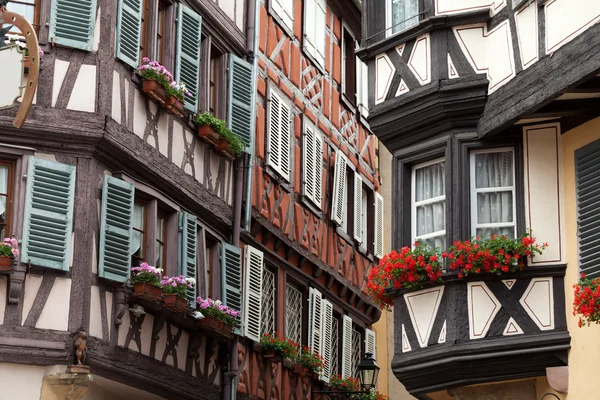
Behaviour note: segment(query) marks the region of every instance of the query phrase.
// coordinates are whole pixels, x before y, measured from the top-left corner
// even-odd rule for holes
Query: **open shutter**
[[[375,192],[375,223],[374,246],[374,252],[376,257],[381,258],[383,257],[383,210],[384,212],[383,197],[379,193]]]
[[[270,91],[269,114],[268,116],[269,120],[268,155],[268,164],[276,171],[287,181],[289,181],[290,168],[291,136],[291,112],[289,107],[276,92]]]
[[[270,0],[271,6],[272,11],[276,13],[282,21],[287,27],[288,29],[293,30],[293,0]]]
[[[139,56],[142,22],[142,14],[143,0],[120,0],[119,4],[117,20],[116,41],[116,57],[135,68],[140,64]]]
[[[76,167],[72,166],[30,157],[28,167],[21,256],[21,262],[68,271],[69,267],[71,250]]]
[[[197,220],[196,216],[186,212],[179,213],[179,274],[197,280]],[[196,286],[192,289],[187,289],[187,297],[191,307],[195,307],[196,297]]]
[[[228,97],[228,126],[248,147],[251,143],[253,130],[253,120],[252,115],[253,107],[255,107],[253,93],[252,66],[253,65],[232,54],[229,54],[229,74]]]
[[[96,16],[97,0],[52,0],[50,12],[49,42],[56,44],[71,47],[83,50],[91,51],[93,46],[94,31]]]
[[[304,141],[304,195],[312,201],[315,202],[315,195],[316,191],[315,184],[316,169],[315,162],[315,135],[314,128],[307,125],[305,130]]]
[[[243,320],[244,330],[244,335],[250,339],[258,342],[260,341],[262,312],[262,290],[263,268],[263,262],[264,256],[262,252],[250,246],[246,246],[245,251],[245,271],[244,310],[244,316]]]
[[[368,353],[372,355],[373,359],[376,359],[376,337],[375,332],[369,329],[365,329],[365,356],[367,352]],[[366,381],[368,382],[372,381],[372,376],[373,372],[368,372]]]
[[[315,57],[316,50],[315,49],[315,29],[316,19],[315,21],[316,0],[305,0],[304,5],[304,37],[303,46],[305,51],[312,56]]]
[[[190,96],[185,96],[185,109],[192,113],[197,112],[201,48],[201,16],[189,8],[179,3],[178,8],[177,33],[177,41],[175,67],[175,80],[183,82],[190,93]]]
[[[325,66],[325,39],[326,33],[325,34],[326,21],[326,0],[316,0],[315,7],[315,36],[314,40],[315,48],[315,52],[314,56],[316,60],[321,66]]]
[[[225,305],[243,314],[242,305],[242,275],[241,252],[240,248],[226,243],[222,243],[221,267],[222,283],[222,300]],[[239,328],[236,328],[236,333],[241,334]]]
[[[317,132],[315,135],[315,159],[314,163],[315,167],[314,184],[315,193],[314,194],[314,202],[317,207],[321,210],[322,204],[322,185],[323,167],[322,169],[323,161],[323,140],[321,135]]]
[[[287,103],[281,102],[281,111],[280,113],[281,117],[280,130],[281,146],[280,155],[282,176],[289,182],[290,178],[289,178],[291,170],[291,109]]]
[[[600,225],[600,209],[597,207],[600,202],[600,193],[597,189],[600,182],[600,140],[591,143],[584,147],[575,151],[575,166],[577,209],[579,264],[580,271],[586,274],[587,278],[596,278],[600,276],[600,264],[598,260],[600,256],[600,249],[597,244],[598,233]]]
[[[328,383],[330,379],[331,375],[332,350],[333,334],[333,308],[332,303],[326,300],[322,300],[322,338],[321,336],[322,343],[322,348],[321,353],[325,364],[321,374],[320,379]]]
[[[344,214],[344,208],[346,192],[346,165],[347,167],[346,159],[342,152],[338,150],[336,154],[336,161],[335,165],[333,195],[332,199],[333,203],[332,206],[332,220],[339,225],[342,225]]]
[[[311,350],[321,353],[321,346],[322,342],[321,338],[322,332],[322,295],[317,289],[309,288],[309,338],[308,343]]]
[[[354,177],[354,238],[360,243],[362,243],[362,232],[363,228],[362,224],[363,220],[362,215],[363,207],[362,202],[363,198],[362,193],[362,180],[359,173],[355,172]]]
[[[133,185],[120,179],[105,175],[103,180],[99,259],[99,276],[105,278],[119,282],[124,282],[128,279],[131,261],[131,246],[134,199],[135,190]]]
[[[349,316],[345,315],[343,316],[342,337],[342,378],[348,378],[352,376],[352,320]]]

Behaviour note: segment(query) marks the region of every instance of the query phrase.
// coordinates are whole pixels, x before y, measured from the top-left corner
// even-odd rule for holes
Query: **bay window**
[[[515,210],[516,206],[514,156],[514,149],[505,148],[489,150],[473,151],[470,158],[471,206],[471,236],[489,237],[494,234],[505,235],[511,238],[516,237],[516,225]]]
[[[386,0],[386,20],[387,36],[389,36],[405,30],[411,27],[416,26],[419,22],[419,4],[418,0]]]
[[[412,242],[419,240],[433,248],[437,247],[444,251],[446,247],[446,205],[445,182],[445,159],[439,159],[414,166],[412,172],[412,188],[411,192],[412,198],[411,216],[412,226]]]
[[[11,230],[10,223],[11,221],[13,175],[13,164],[1,161],[0,162],[0,240],[11,235]]]

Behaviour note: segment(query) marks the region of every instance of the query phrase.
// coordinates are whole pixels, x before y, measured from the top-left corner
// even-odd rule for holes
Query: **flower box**
[[[296,374],[302,374],[304,369],[304,367],[302,363],[295,362],[293,368],[293,372]]]
[[[142,79],[142,91],[148,96],[159,102],[163,106],[165,103],[167,98],[166,96],[166,92],[163,86],[159,84],[156,80],[150,79]]]
[[[160,287],[152,285],[143,282],[139,282],[133,284],[134,291],[133,296],[145,299],[150,301],[157,302],[161,301],[162,297],[162,290]]]
[[[175,294],[164,294],[163,301],[163,307],[170,310],[174,312],[178,312],[185,313],[188,308],[188,302],[186,299]]]
[[[184,116],[184,105],[182,101],[178,98],[174,96],[172,96],[167,98],[165,102],[165,106],[169,112],[177,116],[182,117]]]
[[[13,257],[7,256],[0,256],[0,272],[10,272],[11,270],[12,265],[13,261]]]
[[[219,142],[219,136],[212,126],[208,125],[198,126],[198,136],[204,141],[210,144],[215,145]]]
[[[233,337],[233,326],[227,324],[217,319],[210,316],[205,316],[207,317],[201,319],[197,322],[200,327],[210,332],[215,334],[229,339]]]

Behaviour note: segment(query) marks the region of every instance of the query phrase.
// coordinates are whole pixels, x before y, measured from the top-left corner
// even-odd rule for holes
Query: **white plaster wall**
[[[189,335],[187,331],[183,331],[177,346],[177,350],[178,368],[185,371],[188,345],[189,341]]]
[[[93,375],[93,380],[90,384],[88,393],[83,398],[83,400],[162,400],[163,398],[147,392],[107,379],[97,375]]]
[[[167,328],[165,323],[163,327],[158,334],[159,339],[156,341],[155,356],[156,360],[162,361],[163,354],[166,348],[167,334]],[[173,361],[172,357],[167,357],[166,364],[173,366]]]
[[[57,277],[52,288],[42,312],[37,322],[35,327],[39,329],[47,329],[64,331],[68,330],[68,322],[71,288],[71,279]]]
[[[158,122],[157,129],[158,127],[158,148],[160,152],[163,156],[168,157],[168,146],[169,148],[168,133],[169,117],[167,113],[162,113]]]
[[[46,368],[26,365],[4,363],[0,363],[0,384],[1,398],[4,400],[40,400],[42,381],[45,374]]]
[[[385,98],[390,87],[393,76],[395,72],[395,68],[392,64],[389,58],[386,54],[382,54],[376,57],[375,65],[376,71],[375,96],[375,105],[379,104],[385,101]]]
[[[90,313],[90,324],[89,331],[90,335],[98,338],[103,339],[102,326],[101,308],[101,304],[100,291],[98,286],[92,285],[91,290]]]
[[[538,58],[538,8],[536,3],[531,3],[515,13],[515,20],[522,66],[525,69],[537,62]]]
[[[486,9],[490,10],[491,15],[495,15],[506,6],[506,0],[435,0],[435,6],[436,14],[457,14],[469,12]]]
[[[203,183],[203,179],[205,171],[204,170],[204,159],[205,149],[207,145],[203,142],[197,139],[196,144],[194,151],[194,163],[196,178],[199,182]]]
[[[52,106],[54,107],[56,104],[60,90],[64,81],[70,62],[66,61],[59,60],[55,60],[54,69],[53,85],[52,96]]]
[[[4,317],[5,313],[7,297],[7,278],[3,276],[1,277],[0,278],[0,325],[2,325],[4,321]]]
[[[410,56],[408,65],[411,70],[421,85],[427,84],[431,82],[431,56],[430,35],[426,34],[416,39],[415,45]]]
[[[143,138],[147,119],[146,120],[145,98],[140,90],[135,90],[134,98],[134,102],[133,129],[134,133],[141,138]]]
[[[22,310],[22,319],[21,324],[24,324],[29,313],[35,300],[38,291],[41,285],[43,277],[41,275],[37,275],[27,274],[25,278],[23,307]]]
[[[100,25],[101,19],[101,7],[98,7],[97,10],[96,19],[94,29],[94,35],[92,49],[93,52],[97,52],[99,48],[99,46],[101,35]]]
[[[130,327],[131,323],[130,319],[129,312],[126,311],[123,315],[121,322],[122,322],[118,330],[118,337],[117,344],[122,347],[124,346],[126,337]]]
[[[183,131],[184,129],[180,123],[174,120],[173,125],[173,132],[172,155],[172,162],[178,166],[181,166],[182,161],[185,154],[185,147],[184,140],[185,140]]]
[[[112,331],[113,321],[113,293],[107,291],[106,294],[106,304],[108,323],[108,328],[109,338],[110,336]],[[107,340],[109,339],[108,337]]]
[[[127,120],[128,122],[131,117],[130,118],[129,101],[129,89],[131,82],[125,78],[124,85],[125,96],[123,104],[125,108],[125,112],[126,122]],[[125,123],[125,121],[122,121],[122,123]]]
[[[594,0],[550,0],[545,3],[546,51],[548,55],[572,40],[588,28],[600,21],[600,1]]]
[[[150,348],[152,340],[152,333],[154,322],[154,316],[150,314],[146,314],[144,320],[142,324],[142,329],[141,336],[142,348],[141,352],[145,355],[149,355],[150,351]]]
[[[67,109],[88,112],[92,113],[95,112],[96,90],[96,65],[87,65],[83,64],[80,68],[78,75],[75,82],[71,96],[67,105]]]
[[[120,86],[120,75],[117,71],[113,71],[112,97],[111,116],[117,123],[121,123],[121,109]]]

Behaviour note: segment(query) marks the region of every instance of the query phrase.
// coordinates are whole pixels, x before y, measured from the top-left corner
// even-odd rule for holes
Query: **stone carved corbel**
[[[127,290],[124,286],[122,287],[118,287],[115,292],[114,297],[114,325],[119,326],[122,324],[122,320],[123,316],[128,309],[127,298]]]
[[[8,304],[15,305],[19,304],[22,296],[27,266],[24,264],[14,259],[13,264],[13,269],[12,273],[8,277]]]

